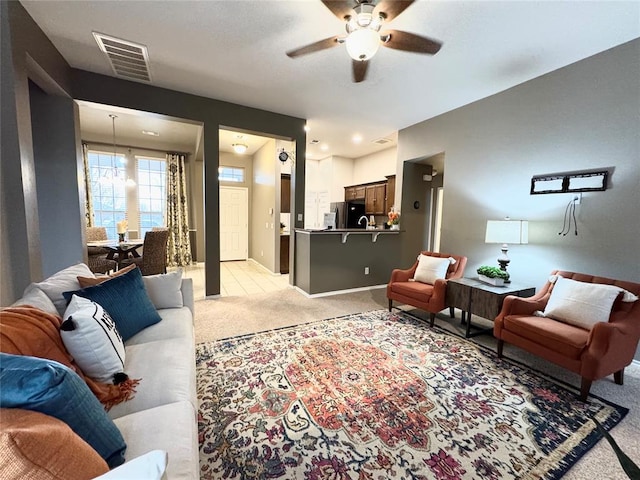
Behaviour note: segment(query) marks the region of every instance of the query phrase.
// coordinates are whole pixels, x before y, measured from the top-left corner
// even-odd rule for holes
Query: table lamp
[[[488,220],[486,228],[485,243],[498,243],[502,244],[501,251],[502,253],[497,260],[500,266],[500,269],[506,272],[510,260],[507,254],[508,248],[508,244],[528,244],[528,221],[504,219],[506,220]],[[504,282],[509,284],[509,279]]]

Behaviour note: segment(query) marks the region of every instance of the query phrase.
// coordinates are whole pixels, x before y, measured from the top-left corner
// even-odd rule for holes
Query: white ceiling
[[[395,139],[398,130],[462,106],[636,38],[640,37],[640,1],[417,1],[389,24],[389,28],[420,34],[443,42],[443,47],[434,57],[382,48],[371,61],[366,81],[352,84],[350,60],[343,45],[295,59],[288,58],[284,52],[344,32],[344,26],[319,0],[147,1],[20,1],[72,67],[113,76],[107,58],[100,52],[91,32],[95,31],[148,46],[153,85],[308,119],[308,141],[319,139],[318,145],[307,145],[308,159],[334,155],[356,158],[388,147],[394,143],[379,146],[371,142],[384,137]],[[161,126],[145,124],[144,129],[157,131]],[[358,145],[351,140],[356,133],[363,137]]]

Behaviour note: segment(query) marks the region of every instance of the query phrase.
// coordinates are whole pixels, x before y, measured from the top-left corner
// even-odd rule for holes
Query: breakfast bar
[[[400,257],[400,236],[403,232],[396,230],[370,229],[341,229],[321,230],[295,229],[296,251],[296,286],[309,295],[317,295],[326,293],[384,285],[388,282],[392,270],[397,267]]]

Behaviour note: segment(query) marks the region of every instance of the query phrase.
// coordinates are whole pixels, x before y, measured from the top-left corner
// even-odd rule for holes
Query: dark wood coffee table
[[[449,279],[447,283],[446,300],[447,306],[457,308],[462,311],[462,323],[466,325],[465,338],[493,332],[493,328],[480,328],[471,324],[471,314],[493,321],[500,312],[504,298],[508,295],[515,295],[521,297],[529,297],[535,293],[535,288],[513,283],[509,283],[502,286],[493,286],[474,278]]]

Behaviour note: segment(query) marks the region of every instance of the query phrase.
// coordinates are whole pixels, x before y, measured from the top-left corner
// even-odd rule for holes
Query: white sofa
[[[141,379],[134,398],[114,406],[108,413],[122,434],[127,445],[125,456],[126,462],[153,450],[162,450],[168,452],[168,463],[164,479],[199,479],[199,458],[198,447],[194,328],[193,323],[194,302],[192,280],[183,278],[180,287],[182,307],[157,309],[162,320],[136,334],[125,342],[125,371],[132,379]],[[32,284],[25,290],[25,294],[13,305],[28,304],[52,313],[56,313],[56,303],[59,307],[61,292],[80,289],[76,276],[93,276],[86,265],[78,264],[57,273],[42,282]],[[150,294],[151,301],[157,306],[154,296]],[[160,303],[166,302],[166,298],[159,298]]]

